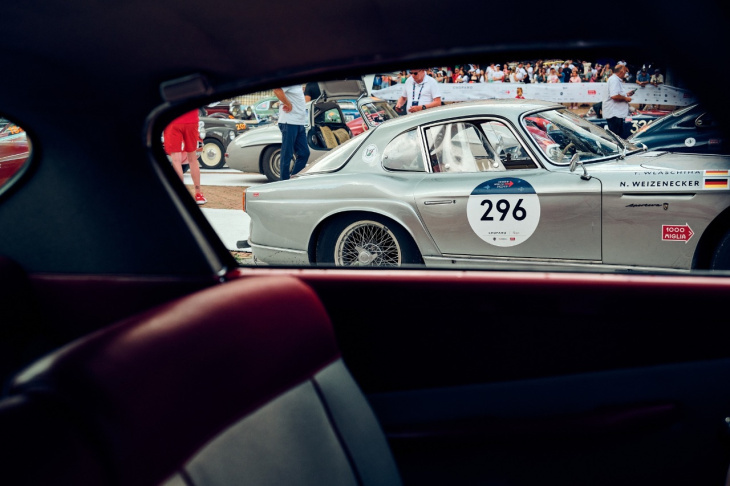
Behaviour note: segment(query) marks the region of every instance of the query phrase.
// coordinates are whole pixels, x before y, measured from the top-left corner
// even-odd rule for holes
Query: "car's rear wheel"
[[[730,231],[727,231],[720,240],[713,253],[710,265],[710,270],[730,270]]]
[[[225,148],[221,142],[215,139],[205,139],[202,150],[199,154],[198,159],[202,168],[209,169],[217,169],[222,168],[225,164]]]
[[[263,153],[263,173],[271,183],[272,182],[280,180],[281,169],[280,165],[281,151],[281,147],[277,145],[275,146],[270,146],[265,149]]]
[[[337,266],[397,266],[422,263],[419,251],[409,234],[399,225],[380,216],[361,214],[351,214],[334,219],[324,230],[317,243],[317,262],[323,264],[333,264]]]

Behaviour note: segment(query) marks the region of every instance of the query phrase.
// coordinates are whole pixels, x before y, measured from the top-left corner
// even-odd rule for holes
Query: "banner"
[[[516,83],[439,83],[443,102],[449,102],[504,98],[516,98],[516,88],[522,88],[524,98],[550,101],[560,103],[587,103],[592,104],[602,101],[607,98],[607,83],[532,83],[528,84]],[[696,98],[689,90],[663,85],[656,86],[649,85],[642,87],[633,83],[626,83],[626,92],[637,89],[632,98],[631,104],[647,104],[681,106],[686,106],[697,102]],[[403,90],[403,84],[390,86],[384,89],[372,91],[372,95],[383,99],[396,101],[401,97]]]

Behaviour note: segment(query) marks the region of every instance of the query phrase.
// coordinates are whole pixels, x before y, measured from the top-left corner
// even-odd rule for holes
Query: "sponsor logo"
[[[500,189],[505,188],[509,188],[513,186],[514,184],[515,183],[511,180],[500,180],[502,181],[498,181],[494,182],[493,187],[496,188]]]
[[[662,225],[662,241],[677,241],[686,243],[690,240],[694,233],[691,229],[688,224],[683,225]]]

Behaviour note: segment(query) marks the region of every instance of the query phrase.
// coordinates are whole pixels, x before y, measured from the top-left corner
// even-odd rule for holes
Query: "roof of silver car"
[[[485,100],[453,103],[403,116],[388,122],[388,126],[422,124],[460,116],[485,115],[499,115],[511,118],[517,117],[523,113],[536,110],[553,108],[554,109],[565,107],[558,103],[539,100],[517,99],[490,99]]]

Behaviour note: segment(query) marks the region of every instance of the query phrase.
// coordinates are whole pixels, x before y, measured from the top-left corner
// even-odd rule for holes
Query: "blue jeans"
[[[306,130],[304,125],[294,125],[283,123],[279,123],[278,125],[282,134],[282,142],[280,164],[280,168],[281,180],[287,180],[290,176],[290,166],[293,154],[297,156],[294,165],[291,169],[291,175],[296,174],[305,167],[310,155],[310,151],[306,139]]]

